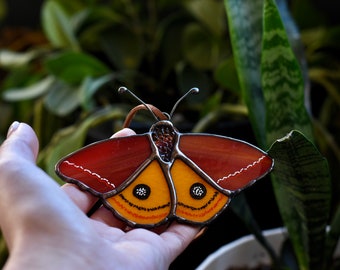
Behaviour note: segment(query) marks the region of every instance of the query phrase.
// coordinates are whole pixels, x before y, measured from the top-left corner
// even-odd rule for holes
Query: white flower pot
[[[270,264],[271,260],[264,248],[258,242],[253,235],[249,235],[241,238],[222,247],[210,255],[200,264],[196,270],[224,270],[230,267],[255,267],[261,264]],[[268,230],[263,232],[263,233],[267,240],[272,246],[276,253],[278,253],[280,249],[282,243],[286,237],[286,230],[282,228],[278,228],[276,229]],[[336,254],[340,256],[340,240],[337,246]]]

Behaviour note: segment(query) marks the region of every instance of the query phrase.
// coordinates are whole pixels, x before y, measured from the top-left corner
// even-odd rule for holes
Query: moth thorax
[[[168,162],[171,160],[172,153],[175,145],[176,141],[177,134],[172,125],[168,124],[163,124],[157,123],[153,128],[151,132],[153,141],[158,150],[160,156],[163,161]]]

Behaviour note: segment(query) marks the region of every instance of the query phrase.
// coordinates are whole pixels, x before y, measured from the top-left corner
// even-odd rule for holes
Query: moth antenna
[[[126,87],[119,87],[118,92],[120,94],[128,92],[131,95],[143,105],[145,106],[148,111],[152,114],[157,121],[161,120],[157,117],[157,116],[147,104]]]
[[[180,102],[190,94],[195,94],[199,93],[199,89],[195,87],[193,88],[192,88],[186,93],[176,102],[171,111],[170,115],[170,119],[171,119],[173,114]]]

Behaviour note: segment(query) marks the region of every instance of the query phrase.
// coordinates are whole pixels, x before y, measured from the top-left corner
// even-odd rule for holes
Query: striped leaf
[[[262,12],[263,0],[224,0],[227,14],[234,58],[236,66],[243,97],[249,111],[249,117],[259,145],[265,146],[265,110],[261,85],[261,72],[260,68],[261,56],[262,20]]]
[[[264,148],[266,145],[265,114],[265,110],[261,82],[261,71],[260,67],[261,57],[262,21],[263,0],[224,0],[228,20],[229,30],[233,52],[234,61],[243,98],[247,106],[249,113],[249,118],[253,128],[258,144]],[[273,263],[277,260],[275,255],[270,247],[257,228],[256,221],[252,218],[251,211],[242,194],[238,202],[243,198],[243,203],[233,203],[232,207],[233,211],[237,214],[250,229],[267,250],[271,256]]]
[[[299,269],[322,270],[323,256],[325,245],[326,227],[330,211],[331,183],[328,165],[327,161],[320,154],[313,144],[303,135],[297,131],[293,131],[282,139],[275,142],[269,151],[270,156],[274,158],[275,162],[275,167],[272,175],[274,187],[282,218],[288,230],[299,264]]]
[[[309,117],[306,111],[304,103],[304,83],[300,67],[292,50],[282,21],[280,17],[279,11],[273,0],[265,0],[264,4],[263,27],[262,54],[261,65],[263,94],[265,99],[267,119],[266,117],[267,144],[269,145],[277,139],[282,137],[295,128],[305,134],[308,138],[312,138],[311,126]]]

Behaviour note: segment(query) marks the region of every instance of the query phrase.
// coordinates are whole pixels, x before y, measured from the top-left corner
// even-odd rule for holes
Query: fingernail
[[[11,134],[13,134],[14,131],[17,130],[18,126],[19,128],[20,123],[18,121],[14,121],[9,128],[7,134],[7,138],[9,138]]]

